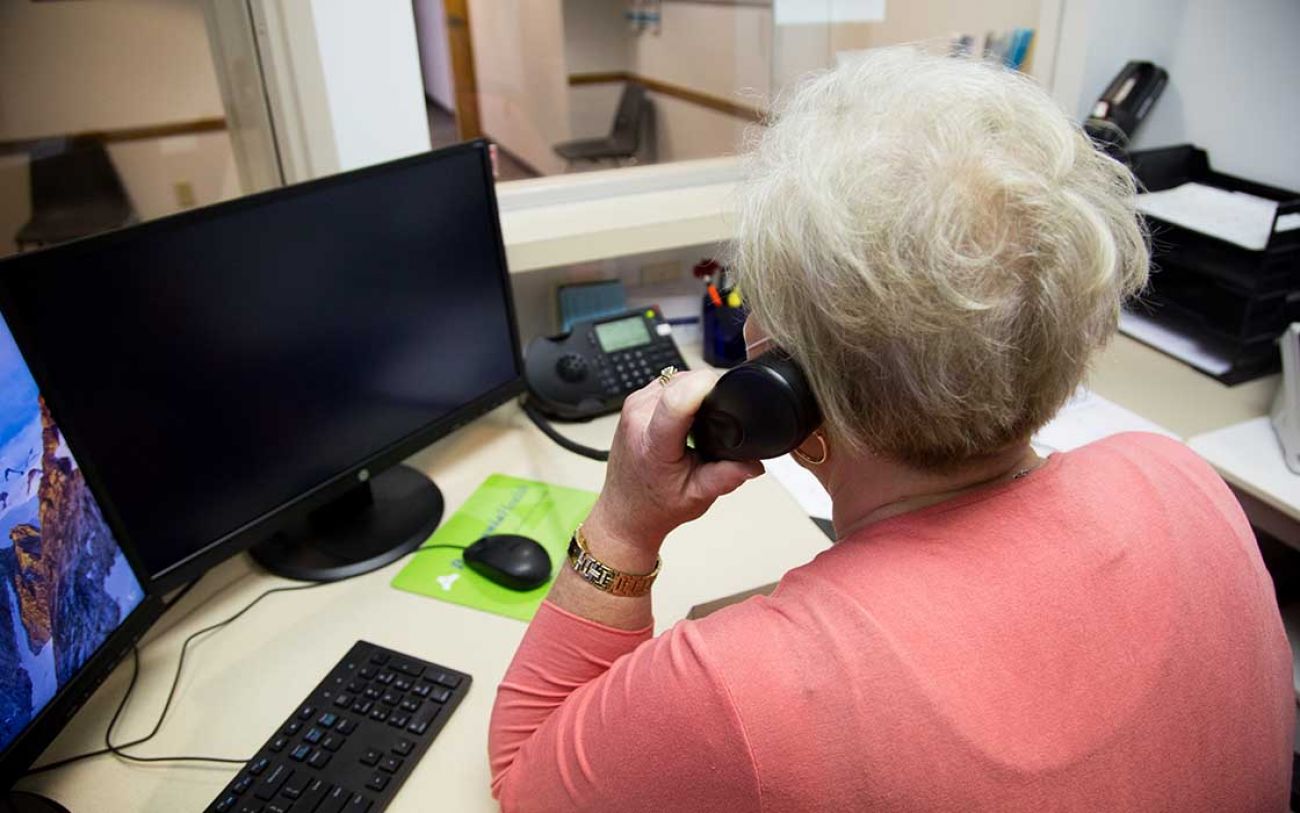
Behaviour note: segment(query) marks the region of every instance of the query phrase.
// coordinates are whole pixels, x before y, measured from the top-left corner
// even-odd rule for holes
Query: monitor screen
[[[144,568],[156,579],[247,529],[262,530],[286,504],[343,479],[385,454],[409,454],[459,423],[518,391],[522,371],[486,149],[478,142],[246,198],[23,257],[0,273],[0,289],[53,383],[77,382],[58,399],[135,545]]]
[[[59,429],[52,418],[6,323],[0,320],[0,486],[0,752],[4,752],[77,673],[144,599],[144,593]]]

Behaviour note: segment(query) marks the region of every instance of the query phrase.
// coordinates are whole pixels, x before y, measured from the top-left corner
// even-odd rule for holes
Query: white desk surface
[[[155,740],[135,750],[142,754],[251,755],[357,639],[364,639],[473,674],[474,687],[397,796],[391,810],[495,811],[489,792],[486,735],[494,691],[526,627],[523,623],[400,591],[388,585],[403,562],[377,572],[320,589],[272,596],[239,621],[193,646],[170,718]],[[829,543],[775,480],[764,476],[722,499],[706,516],[672,534],[664,552],[665,567],[655,591],[656,626],[660,631],[683,617],[692,605],[777,580],[784,572],[809,560]],[[1138,343],[1120,336],[1097,362],[1088,384],[1098,393],[1186,437],[1265,414],[1277,377],[1229,389]],[[536,431],[511,403],[414,456],[409,462],[433,476],[452,512],[488,474],[499,472],[598,491],[603,466],[563,451]],[[233,766],[130,765],[111,757],[99,757],[20,782],[18,786],[52,796],[74,811],[117,810],[163,811],[203,809],[235,772]],[[125,713],[117,735],[119,742],[146,732],[161,706],[183,637],[230,614],[270,586],[287,583],[260,571],[242,555],[215,569],[155,627],[142,650],[142,671],[136,697]],[[129,659],[105,682],[40,761],[102,747],[103,732],[129,678]],[[588,445],[607,446],[615,423],[614,415],[586,424],[564,425],[563,432]]]
[[[524,623],[397,590],[388,584],[404,561],[365,576],[307,591],[270,596],[236,623],[192,645],[173,710],[157,739],[133,751],[146,755],[185,754],[248,757],[275,731],[356,640],[364,639],[472,674],[471,691],[402,788],[389,810],[496,811],[489,789],[486,733],[495,691],[525,629]],[[656,628],[662,630],[684,617],[692,605],[777,580],[785,571],[808,561],[830,543],[775,481],[760,477],[719,502],[705,517],[674,532],[664,549],[664,569],[655,589]],[[604,467],[562,450],[538,432],[511,403],[416,455],[408,462],[433,476],[452,511],[490,474],[498,472],[599,491]],[[53,797],[73,811],[176,811],[204,809],[235,773],[235,766],[131,765],[105,755],[22,781],[16,786]],[[231,614],[267,588],[288,582],[264,574],[243,554],[212,571],[155,628],[141,651],[141,675],[135,698],[119,723],[118,742],[145,734],[160,710],[184,636]],[[81,710],[39,762],[102,747],[104,731],[130,676],[129,657]],[[616,420],[614,416],[561,428],[578,441],[607,448]]]

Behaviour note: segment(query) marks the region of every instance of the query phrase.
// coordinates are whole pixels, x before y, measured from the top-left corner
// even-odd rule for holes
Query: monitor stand
[[[47,797],[26,791],[10,790],[0,797],[0,813],[69,813],[68,809],[59,803]]]
[[[270,572],[293,579],[309,581],[333,581],[361,574],[384,566],[404,556],[424,543],[436,528],[442,518],[444,503],[440,490],[426,475],[406,465],[397,465],[377,475],[310,513],[299,526],[278,534],[251,549],[252,557]]]

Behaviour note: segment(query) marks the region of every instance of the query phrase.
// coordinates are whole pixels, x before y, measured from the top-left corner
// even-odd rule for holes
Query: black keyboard
[[[385,809],[468,691],[471,676],[359,640],[206,810],[216,813],[376,813]]]

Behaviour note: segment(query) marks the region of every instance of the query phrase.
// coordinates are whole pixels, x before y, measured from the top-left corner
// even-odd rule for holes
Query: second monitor
[[[0,268],[0,296],[54,388],[69,430],[95,468],[157,586],[166,588],[192,579],[223,557],[256,543],[255,555],[274,570],[296,578],[339,578],[385,564],[422,543],[440,519],[442,498],[427,477],[397,464],[408,455],[522,391],[522,368],[486,143],[476,142],[213,206],[8,261]]]

